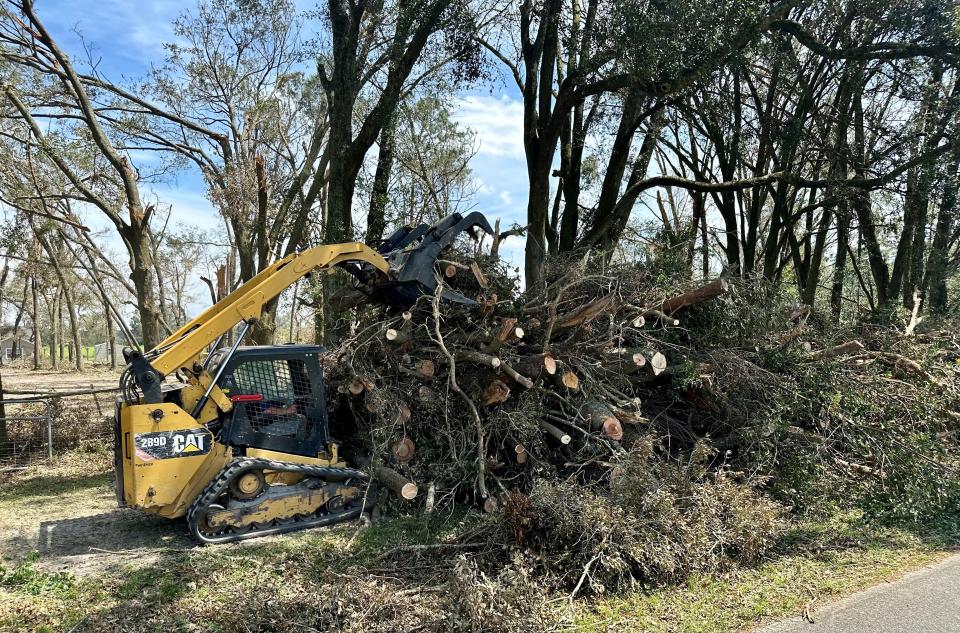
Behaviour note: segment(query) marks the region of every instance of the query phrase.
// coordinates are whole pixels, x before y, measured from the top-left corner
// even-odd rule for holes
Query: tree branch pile
[[[847,332],[771,289],[718,280],[669,281],[639,265],[606,265],[589,254],[554,265],[542,287],[518,294],[516,279],[500,260],[461,245],[443,254],[436,270],[440,285],[476,299],[477,306],[464,306],[427,296],[405,313],[365,307],[352,334],[327,360],[333,432],[355,459],[369,459],[390,505],[410,511],[466,506],[489,516],[486,528],[465,542],[519,546],[530,553],[530,564],[571,594],[605,591],[635,580],[665,582],[758,559],[776,541],[785,507],[804,508],[833,498],[866,500],[903,493],[890,485],[918,471],[905,462],[907,442],[921,434],[931,440],[953,430],[960,408],[949,362],[929,362],[929,334],[920,330],[906,340],[899,328]],[[955,458],[948,450],[925,453],[928,464],[949,465]],[[946,499],[932,485],[919,504],[932,508]],[[885,415],[894,425],[881,432]]]

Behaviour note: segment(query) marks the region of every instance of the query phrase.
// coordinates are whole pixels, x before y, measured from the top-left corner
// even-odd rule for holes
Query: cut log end
[[[410,461],[414,457],[415,451],[415,443],[408,437],[403,437],[393,445],[392,450],[395,461],[402,463]]]
[[[384,466],[376,467],[375,474],[376,478],[390,490],[405,500],[413,500],[418,495],[418,488],[416,484],[405,477],[395,470]]]
[[[421,376],[428,377],[435,377],[436,369],[435,363],[429,359],[423,359],[417,363],[416,370]]]
[[[562,375],[560,380],[563,385],[568,389],[573,390],[578,390],[580,386],[580,380],[578,376],[573,372],[569,371],[565,371]]]
[[[363,380],[359,377],[354,377],[350,382],[348,386],[349,392],[354,395],[358,395],[362,393],[365,389],[365,384]]]
[[[648,367],[650,372],[655,376],[658,376],[667,369],[667,360],[665,355],[660,352],[655,352],[650,355]]]
[[[503,403],[510,397],[510,389],[502,380],[494,379],[486,388],[483,393],[482,400],[483,406],[490,406]]]
[[[519,464],[524,464],[528,461],[529,455],[526,450],[523,444],[517,444],[515,447],[516,462]]]
[[[610,407],[601,401],[593,400],[588,400],[583,405],[580,411],[581,415],[585,418],[589,426],[592,431],[601,433],[608,438],[618,441],[623,438],[623,429],[620,420],[615,416]]]
[[[571,442],[571,436],[552,424],[544,420],[540,420],[540,425],[544,431],[565,446]]]
[[[557,371],[557,361],[553,357],[549,355],[545,355],[543,359],[543,363],[545,371],[550,375],[555,375]]]
[[[618,441],[623,438],[623,429],[621,424],[617,418],[607,418],[602,425],[602,431],[603,435],[613,440]]]

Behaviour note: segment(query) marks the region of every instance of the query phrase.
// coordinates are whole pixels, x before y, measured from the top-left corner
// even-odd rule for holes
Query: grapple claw
[[[422,224],[416,227],[402,227],[383,240],[377,248],[391,266],[391,277],[387,280],[378,277],[377,271],[367,263],[350,263],[343,267],[358,280],[361,289],[380,303],[393,307],[406,309],[413,305],[419,297],[433,294],[437,287],[434,266],[441,251],[453,242],[462,231],[469,231],[473,238],[477,240],[476,228],[493,235],[493,230],[485,216],[479,212],[472,212],[464,216],[458,213],[451,214],[432,225]],[[467,305],[476,305],[475,301],[451,289],[444,289],[441,295],[444,300]]]

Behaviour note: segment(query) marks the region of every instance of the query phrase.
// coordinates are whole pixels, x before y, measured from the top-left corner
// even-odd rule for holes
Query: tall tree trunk
[[[604,183],[609,199],[598,202],[596,219],[582,240],[582,246],[601,245],[606,253],[611,253],[618,243],[629,221],[630,216],[640,192],[632,187],[645,178],[658,140],[663,122],[662,116],[659,112],[650,121],[639,151],[633,163],[626,190],[620,196],[620,183],[625,165],[620,167],[620,160],[629,158],[630,140],[626,138],[621,148],[613,150],[610,162],[619,175],[619,179],[615,184],[606,177]],[[613,200],[613,207],[608,210],[604,206]],[[618,156],[618,152],[625,152],[627,155]],[[602,190],[601,199],[605,195]]]
[[[39,240],[52,264],[52,267],[62,289],[62,293],[67,309],[72,341],[72,346],[67,346],[69,360],[73,362],[78,371],[82,370],[82,348],[79,331],[79,320],[73,292],[62,267],[57,263],[57,255],[52,247],[48,236],[44,235]],[[58,321],[61,321],[60,308],[58,303]],[[61,350],[61,360],[63,360],[63,355]]]
[[[56,369],[58,361],[58,302],[58,295],[55,295],[50,301],[48,305],[48,309],[50,317],[50,324],[51,336],[49,345],[51,360],[51,368]]]
[[[908,172],[908,181],[903,218],[903,226],[897,247],[891,279],[891,298],[902,292],[904,306],[912,307],[914,289],[922,285],[926,230],[930,193],[936,161],[932,158],[924,161]],[[915,126],[917,136],[911,147],[911,158],[934,149],[939,139],[935,132],[937,124],[943,70],[939,62],[935,61],[926,86]]]
[[[397,120],[397,116],[395,112],[381,131],[379,143],[379,151],[373,184],[367,221],[366,243],[374,247],[383,239],[386,223],[385,213],[389,195],[389,187],[394,157],[395,140]]]
[[[619,218],[613,217],[619,199],[624,176],[629,161],[633,141],[640,123],[639,114],[642,98],[639,91],[630,91],[623,101],[621,116],[610,152],[592,225],[588,228],[587,239],[590,244],[601,244],[605,248],[610,248],[615,232],[614,228],[619,222]],[[655,145],[654,139],[650,138],[651,155]],[[650,136],[649,132],[645,135],[644,144]],[[645,153],[642,147],[641,155]]]
[[[104,295],[104,305],[106,324],[107,338],[109,347],[110,369],[117,369],[116,345],[116,330],[114,326],[112,313],[107,303],[107,299]]]
[[[850,226],[849,207],[847,200],[843,200],[837,206],[837,241],[832,285],[830,298],[831,312],[834,320],[839,320],[842,313],[842,306],[845,274],[846,270]]]
[[[568,252],[575,247],[580,221],[579,197],[581,188],[582,164],[586,133],[590,117],[584,122],[584,102],[578,102],[567,117],[566,128],[562,134],[566,145],[561,153],[567,163],[561,165],[562,179],[560,185],[564,201],[564,208],[557,221],[553,223],[552,229],[556,239],[555,250],[559,252]],[[567,75],[579,71],[581,59],[580,49],[582,28],[581,0],[570,0],[571,17],[566,56]],[[558,77],[562,84],[563,77]]]
[[[555,113],[553,91],[559,45],[558,32],[562,0],[547,0],[537,10],[529,0],[525,0],[521,8],[521,31],[524,42],[523,60],[526,79],[523,90],[524,118],[524,143],[529,185],[527,212],[528,231],[525,252],[525,282],[528,290],[535,291],[541,286],[548,251],[546,238],[549,219],[550,191],[550,179],[554,157],[562,130],[562,125],[554,125],[554,116],[566,117],[566,113]],[[535,42],[531,36],[533,10],[539,11],[541,24]]]
[[[852,93],[848,67],[841,77],[841,84],[833,104],[833,110],[836,114],[836,120],[831,129],[831,159],[827,170],[828,178],[833,181],[844,180],[848,177],[849,165],[849,155],[848,134],[850,122],[850,110]],[[804,291],[804,303],[813,306],[820,280],[820,272],[828,238],[829,229],[834,213],[834,205],[828,204],[823,207],[818,229],[808,263]],[[835,261],[834,277],[831,288],[831,310],[836,319],[840,316],[844,271],[846,259],[847,232],[849,228],[849,219],[845,200],[841,207],[837,205],[837,250]],[[842,197],[847,193],[836,187],[832,187],[823,194],[827,196]],[[813,200],[814,193],[812,189],[809,197]]]
[[[530,169],[530,186],[527,209],[528,232],[525,253],[525,275],[526,287],[532,290],[540,287],[548,252],[546,240],[546,234],[550,194],[550,184],[549,177],[551,170],[551,162],[547,160],[538,160]]]
[[[32,315],[33,325],[34,349],[33,362],[33,369],[37,371],[40,367],[40,360],[42,353],[42,345],[41,336],[39,307],[37,282],[35,273],[32,273],[30,279],[32,298],[32,307],[33,311]]]
[[[958,191],[958,170],[960,170],[960,149],[954,151],[946,169],[941,200],[926,268],[924,287],[928,307],[934,313],[944,313],[948,306],[948,295],[946,283],[947,260],[949,243],[956,221],[956,215]]]
[[[78,315],[73,293],[69,286],[65,286],[64,291],[64,295],[66,302],[73,346],[69,347],[71,359],[74,363],[75,368],[80,372],[83,367],[83,350],[80,336]]]
[[[141,342],[145,350],[152,350],[161,340],[160,316],[157,307],[155,283],[153,265],[153,250],[150,245],[148,232],[134,228],[130,228],[124,232],[130,255],[131,278],[137,297],[137,306],[142,328],[142,338]]]
[[[276,325],[277,310],[279,303],[279,296],[264,302],[260,318],[251,329],[250,336],[252,344],[257,345],[269,345],[273,344],[275,340],[277,324]]]
[[[23,355],[25,351],[20,344],[20,326],[23,316],[27,311],[27,305],[28,295],[30,288],[30,284],[25,281],[24,286],[24,290],[21,303],[14,322],[13,329],[13,341],[12,358],[17,358]]]
[[[4,292],[9,272],[9,259],[5,258],[3,270],[0,274],[0,325],[4,321],[3,316],[3,304]],[[17,315],[12,333],[13,337],[12,346],[12,358],[16,358],[16,352],[18,340],[20,318],[23,312],[23,307],[22,305]],[[4,365],[4,355],[0,349],[0,366]],[[0,400],[2,400],[2,389],[0,389]],[[27,297],[25,293],[24,299]]]
[[[2,372],[0,372],[0,451],[4,450],[9,442],[6,415],[7,415],[4,400],[4,390],[2,382]]]
[[[875,303],[879,311],[883,312],[887,310],[890,298],[890,281],[889,270],[879,240],[871,206],[871,195],[869,191],[855,188],[851,197],[851,204],[857,219],[859,236],[867,252],[867,257],[876,290]],[[851,153],[851,160],[856,178],[867,178],[865,162],[866,148],[866,138],[864,126],[864,116],[861,97],[857,95],[853,100],[854,120],[854,140]]]

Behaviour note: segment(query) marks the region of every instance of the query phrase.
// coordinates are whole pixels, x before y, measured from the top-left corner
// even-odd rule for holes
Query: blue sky
[[[141,2],[118,0],[38,0],[36,5],[39,15],[66,51],[82,64],[87,56],[83,46],[85,41],[101,73],[113,80],[142,77],[153,64],[163,60],[163,43],[172,39],[171,23],[177,15],[196,6],[192,1],[152,0]],[[499,217],[505,227],[524,218],[527,185],[522,143],[522,107],[516,87],[508,82],[496,81],[484,86],[477,86],[457,96],[455,119],[476,133],[477,153],[470,165],[480,187],[476,199],[476,209],[485,212],[492,221]],[[171,205],[171,223],[213,228],[221,226],[221,222],[205,196],[203,182],[197,173],[183,172],[171,183],[153,187],[154,193],[159,202]],[[503,255],[518,266],[522,261],[522,244],[514,239],[504,244]],[[312,9],[312,3],[297,2],[302,10]],[[96,217],[90,216],[90,226],[102,226]]]

